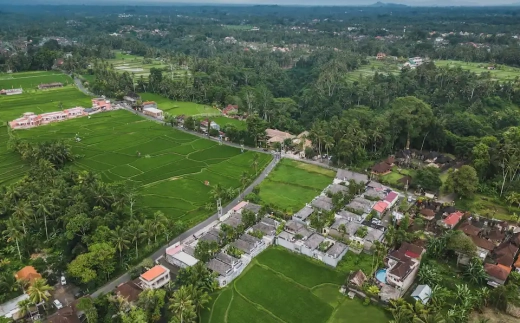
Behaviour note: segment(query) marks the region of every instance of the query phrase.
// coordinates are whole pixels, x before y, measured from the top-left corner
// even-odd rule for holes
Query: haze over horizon
[[[84,5],[115,5],[119,4],[134,5],[173,5],[177,4],[192,5],[281,5],[318,6],[366,6],[373,5],[378,0],[152,0],[148,1],[144,0],[19,0],[16,4],[23,5],[32,4],[37,5],[46,4],[75,5],[73,4]],[[456,1],[444,0],[398,0],[394,1],[380,1],[384,3],[401,4],[411,6],[495,6],[512,5],[519,6],[520,2],[514,0],[510,1],[473,0]],[[0,0],[1,3],[13,4],[12,1]]]

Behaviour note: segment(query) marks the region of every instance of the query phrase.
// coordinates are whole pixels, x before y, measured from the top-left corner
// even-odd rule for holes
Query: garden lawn
[[[346,74],[346,80],[350,82],[359,81],[363,78],[372,77],[376,72],[384,74],[392,74],[396,75],[400,72],[398,62],[388,59],[384,61],[380,61],[373,58],[369,58],[369,64],[361,66],[361,67]]]
[[[219,184],[226,188],[238,189],[241,185],[240,178],[243,172],[252,173],[253,152],[241,153],[239,149],[227,146],[220,146],[215,142],[194,136],[143,118],[123,110],[92,115],[90,119],[82,118],[56,123],[27,130],[19,130],[12,132],[19,137],[36,141],[62,139],[70,141],[73,151],[78,157],[71,167],[96,172],[105,182],[126,181],[139,190],[138,206],[152,212],[161,211],[174,220],[181,220],[188,225],[193,225],[207,218],[215,209],[213,200],[210,196],[211,186]],[[5,178],[19,178],[25,169],[20,167],[19,159],[5,150],[0,150],[0,165],[4,166]],[[259,169],[263,168],[272,160],[269,154],[259,154]],[[7,131],[0,134],[0,140],[7,141]],[[80,143],[74,140],[76,135],[81,139]],[[211,203],[212,207],[207,209],[207,203]]]
[[[260,198],[265,203],[271,203],[280,209],[287,210],[294,213],[310,202],[313,198],[320,194],[323,189],[332,183],[335,175],[334,171],[318,166],[286,159],[283,159],[262,183],[260,186]]]
[[[246,130],[247,128],[246,122],[242,120],[235,119],[222,116],[217,116],[219,117],[211,117],[210,120],[213,121],[218,124],[221,128],[222,129],[228,124],[230,124],[234,126],[239,130]]]
[[[240,277],[223,289],[210,306],[210,310],[202,311],[200,323],[241,323],[245,322],[272,323],[299,323],[344,322],[381,323],[390,321],[383,309],[371,305],[367,306],[362,305],[360,300],[349,300],[339,292],[340,287],[349,273],[329,267],[310,258],[301,256],[281,248],[270,247],[253,260]],[[346,257],[356,256],[349,253]]]
[[[174,101],[164,97],[157,94],[149,93],[140,93],[143,101],[155,101],[157,104],[159,109],[163,110],[163,111],[175,116],[184,115],[188,116],[207,115],[209,116],[214,115],[220,115],[220,111],[217,109],[210,106],[189,102]]]

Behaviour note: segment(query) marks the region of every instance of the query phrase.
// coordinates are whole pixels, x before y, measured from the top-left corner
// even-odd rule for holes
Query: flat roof
[[[232,209],[232,210],[236,212],[240,210],[248,204],[248,202],[247,201],[243,201],[239,203]]]
[[[19,308],[18,303],[24,300],[29,299],[29,295],[27,294],[23,294],[2,304],[0,304],[0,317],[4,316],[10,318],[12,318],[18,311],[19,313]]]
[[[182,245],[179,245],[174,247],[172,246],[166,249],[166,253],[169,255],[173,255],[172,256],[182,251],[183,247]]]
[[[159,109],[155,108],[151,108],[152,107],[148,108],[145,108],[142,110],[154,113],[162,113],[163,111]]]
[[[198,261],[199,260],[186,253],[182,251],[181,251],[172,256],[174,258],[189,266],[191,266],[195,265]]]

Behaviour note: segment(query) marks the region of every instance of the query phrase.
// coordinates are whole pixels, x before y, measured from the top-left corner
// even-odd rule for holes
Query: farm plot
[[[48,112],[57,111],[78,106],[87,107],[91,107],[91,98],[87,96],[72,86],[67,87],[47,90],[24,90],[24,94],[8,96],[0,96],[0,122],[10,121],[19,117],[26,112],[32,112],[38,114]]]
[[[283,159],[262,183],[260,186],[260,197],[263,202],[272,204],[281,209],[296,212],[308,203],[326,187],[331,184],[336,172],[321,167],[287,159]]]
[[[141,93],[142,101],[155,101],[160,109],[172,115],[184,115],[188,116],[205,115],[220,115],[220,111],[217,109],[210,106],[189,102],[174,101],[164,97],[157,94],[147,93]]]
[[[363,78],[372,77],[376,72],[386,74],[399,74],[399,68],[397,62],[393,61],[378,61],[374,59],[370,59],[368,65],[364,65],[357,69],[346,74],[346,80],[350,82],[359,81]]]
[[[9,138],[7,131],[7,126],[3,125],[4,126],[0,126],[0,186],[7,185],[17,180],[23,176],[23,174],[27,172],[28,168],[21,160],[21,159],[16,153],[9,151],[7,147],[7,143]]]
[[[0,73],[0,89],[23,88],[24,90],[35,89],[37,88],[39,84],[46,83],[61,82],[65,86],[73,83],[72,78],[65,74],[54,71],[34,71],[30,72],[10,73]]]
[[[153,68],[163,69],[165,77],[169,77],[180,80],[186,77],[190,77],[191,73],[187,70],[177,68],[173,67],[173,70],[161,60],[157,59],[143,58],[145,57],[124,53],[119,51],[115,51],[115,58],[107,61],[114,66],[115,70],[122,73],[127,72],[134,76],[135,83],[141,76],[145,79],[148,79],[150,73],[150,69]]]
[[[14,131],[17,136],[33,140],[48,140],[56,138],[70,140],[73,150],[79,157],[74,163],[73,167],[98,173],[106,182],[127,181],[139,189],[140,195],[139,205],[150,211],[160,210],[173,219],[181,219],[189,225],[199,222],[212,212],[213,207],[205,207],[212,200],[209,193],[212,185],[219,184],[226,188],[240,188],[240,178],[243,172],[253,172],[252,164],[253,152],[241,153],[239,149],[226,146],[221,146],[214,142],[187,134],[142,118],[126,111],[120,110],[94,115],[89,119],[80,118],[27,130]],[[265,167],[272,157],[266,154],[260,154],[260,167]],[[78,135],[80,142],[73,140]]]
[[[214,297],[210,307],[202,312],[201,323],[281,322],[291,323],[310,322],[316,323],[325,322],[360,322],[383,323],[389,320],[382,308],[362,305],[361,300],[356,299],[352,300],[346,298],[339,290],[349,272],[328,267],[310,259],[279,248],[268,248],[252,262],[240,277]],[[311,280],[306,280],[303,276],[311,276]],[[355,318],[362,316],[359,320]]]
[[[441,67],[456,68],[460,68],[464,70],[468,70],[475,73],[479,75],[485,73],[489,73],[491,77],[496,80],[503,81],[513,81],[520,76],[520,68],[517,68],[504,65],[496,65],[494,70],[488,70],[488,67],[492,64],[466,62],[451,60],[436,60],[434,65]]]

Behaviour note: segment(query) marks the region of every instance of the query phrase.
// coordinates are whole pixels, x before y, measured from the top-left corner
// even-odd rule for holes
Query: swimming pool
[[[385,269],[381,269],[376,272],[376,279],[381,282],[385,284],[387,283],[386,278],[387,274],[387,270]]]

